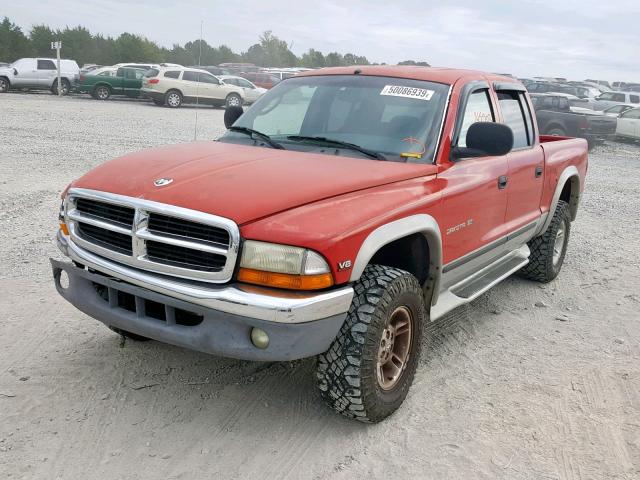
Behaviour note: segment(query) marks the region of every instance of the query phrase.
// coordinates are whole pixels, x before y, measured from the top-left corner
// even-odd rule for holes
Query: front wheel
[[[69,93],[70,89],[70,85],[68,80],[66,79],[62,79],[61,82],[61,95],[65,96]],[[58,95],[58,83],[57,79],[56,79],[52,87],[52,93],[56,95]]]
[[[0,77],[0,93],[5,93],[9,91],[10,87],[10,82],[7,78],[3,77]]]
[[[242,98],[237,94],[233,93],[227,96],[225,102],[225,106],[227,107],[231,107],[242,106],[243,100],[242,102]]]
[[[399,269],[377,265],[369,265],[358,282],[354,285],[355,295],[343,326],[328,351],[318,356],[317,372],[318,386],[322,397],[336,411],[350,418],[369,423],[377,423],[393,413],[402,404],[412,383],[421,349],[422,328],[426,317],[421,286],[417,279],[409,273]]]
[[[520,270],[520,274],[524,277],[544,283],[547,283],[556,278],[560,271],[565,257],[570,233],[571,224],[569,206],[567,202],[560,200],[553,215],[552,220],[544,234],[529,241],[528,245],[531,251],[528,264]]]

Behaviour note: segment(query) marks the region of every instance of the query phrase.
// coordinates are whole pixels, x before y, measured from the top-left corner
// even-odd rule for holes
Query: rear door
[[[37,85],[44,87],[49,87],[53,85],[54,81],[57,77],[57,67],[55,63],[51,60],[45,59],[38,59],[37,64],[36,81]]]
[[[544,154],[542,148],[536,140],[538,138],[530,106],[525,93],[524,87],[516,84],[496,84],[495,88],[498,100],[501,121],[512,129],[514,136],[514,148],[507,156],[508,160],[508,168],[507,183],[505,188],[507,195],[507,205],[505,219],[506,230],[511,233],[533,229],[541,214],[540,206],[544,177]]]
[[[124,73],[122,89],[124,94],[130,96],[137,96],[142,85],[142,79],[144,75],[144,70],[128,68],[124,69]]]
[[[452,263],[446,267],[452,277],[451,282],[467,272],[463,269],[457,267],[458,263],[467,261],[471,258],[488,255],[492,257],[500,253],[499,239],[504,235],[504,220],[507,204],[507,192],[501,186],[501,180],[507,176],[508,164],[506,156],[494,157],[489,156],[457,159],[451,167],[437,176],[447,182],[448,195],[445,199],[445,217],[441,222],[444,263]],[[469,127],[476,122],[493,122],[497,120],[489,91],[489,83],[482,81],[469,83],[463,88],[451,147],[466,147],[466,134]],[[468,254],[467,259],[461,259]]]

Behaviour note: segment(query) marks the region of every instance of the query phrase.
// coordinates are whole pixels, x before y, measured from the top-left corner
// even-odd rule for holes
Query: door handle
[[[501,189],[505,189],[507,185],[508,181],[508,177],[505,175],[501,176],[500,176],[498,180],[498,188]]]
[[[543,167],[541,166],[537,166],[535,169],[535,178],[538,178],[542,176],[543,172]]]

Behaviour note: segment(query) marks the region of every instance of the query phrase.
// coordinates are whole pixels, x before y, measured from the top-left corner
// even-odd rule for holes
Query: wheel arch
[[[390,222],[375,229],[368,235],[362,244],[354,262],[350,278],[351,282],[357,281],[372,260],[381,261],[383,265],[400,268],[414,274],[421,281],[427,306],[436,302],[439,289],[442,263],[442,243],[440,229],[437,222],[432,216],[425,214],[417,214]],[[426,258],[420,257],[426,253]]]
[[[567,130],[565,126],[556,122],[552,122],[554,123],[550,123],[545,126],[545,131],[549,132],[550,131],[556,129],[563,131],[566,135]]]
[[[558,180],[546,219],[539,232],[538,235],[544,234],[551,222],[559,201],[564,200],[569,204],[571,221],[575,221],[580,200],[580,176],[577,167],[572,165],[564,169]]]

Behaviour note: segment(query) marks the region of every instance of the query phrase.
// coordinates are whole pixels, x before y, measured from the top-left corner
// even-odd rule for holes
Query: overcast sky
[[[226,44],[236,51],[244,51],[257,40],[260,33],[268,29],[289,43],[297,56],[313,47],[325,53],[334,51],[364,55],[371,61],[393,63],[408,59],[429,61],[432,65],[479,69],[523,76],[558,76],[573,79],[597,78],[613,81],[640,81],[640,0],[464,0],[447,2],[426,0],[296,0],[208,0],[88,0],[21,0],[17,2],[5,2],[0,12],[27,31],[35,24],[45,23],[53,27],[82,25],[94,32],[115,36],[125,31],[143,35],[165,46],[199,38],[200,22],[204,22],[204,40],[213,45]]]

